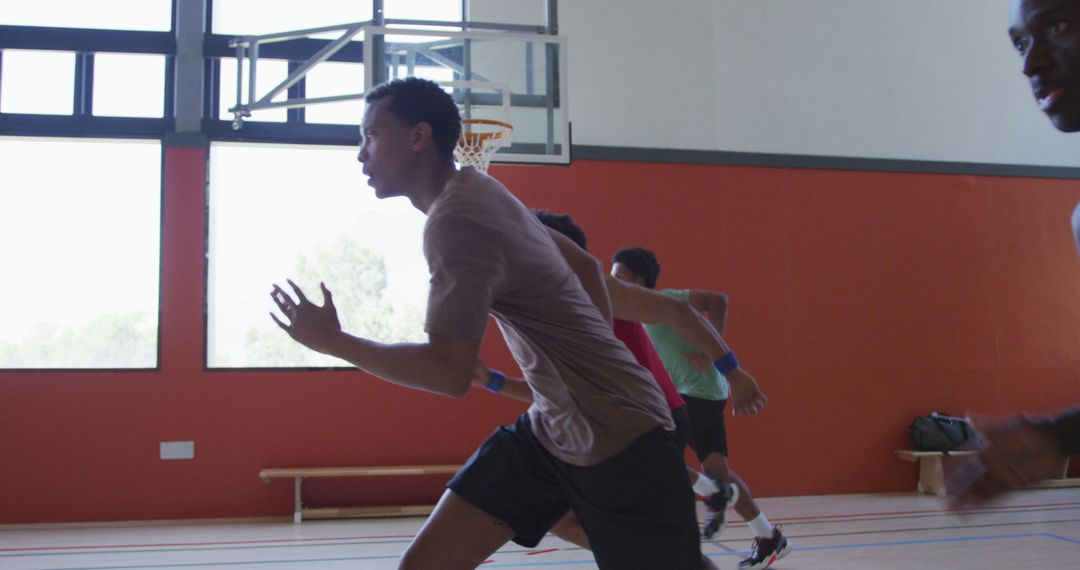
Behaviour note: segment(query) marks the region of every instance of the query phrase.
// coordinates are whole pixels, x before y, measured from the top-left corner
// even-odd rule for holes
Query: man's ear
[[[420,121],[412,128],[410,141],[412,150],[416,151],[420,151],[433,144],[433,134],[431,125],[425,121]]]

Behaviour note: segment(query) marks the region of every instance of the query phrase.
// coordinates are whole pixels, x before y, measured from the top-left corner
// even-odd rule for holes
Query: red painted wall
[[[913,416],[931,411],[1002,413],[1018,409],[1047,413],[1080,399],[1080,264],[1068,230],[1069,213],[1080,198],[1080,181],[584,161],[565,167],[496,166],[491,170],[530,206],[572,212],[590,236],[590,248],[605,261],[618,246],[640,244],[656,250],[663,267],[660,286],[710,288],[730,294],[731,315],[727,337],[771,399],[761,416],[731,419],[732,463],[758,496],[901,491],[914,488],[915,466],[897,461],[890,450],[906,445],[906,427]],[[204,371],[203,344],[205,161],[200,149],[171,148],[166,150],[163,240],[160,370],[145,372],[0,372],[0,523],[285,515],[291,512],[291,483],[260,483],[257,470],[270,466],[441,463],[462,462],[498,423],[510,421],[522,408],[497,396],[474,392],[460,401],[406,390],[351,371]],[[431,502],[441,490],[439,478],[424,479],[314,481],[304,489],[310,505]],[[159,461],[158,443],[170,440],[195,440],[195,461]],[[483,353],[492,365],[513,369],[498,334],[492,328]]]

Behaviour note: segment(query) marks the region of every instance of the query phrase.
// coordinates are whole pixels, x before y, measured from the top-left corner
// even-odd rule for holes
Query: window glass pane
[[[159,288],[161,151],[160,142],[47,139],[0,137],[0,169],[5,181],[0,187],[0,244],[0,266],[8,269],[0,283],[0,299],[8,300],[0,326],[0,368],[148,368],[156,366]]]
[[[469,21],[478,22],[542,26],[546,24],[546,0],[470,0],[468,5],[469,11],[468,17]]]
[[[150,31],[167,31],[171,29],[171,16],[172,0],[43,0],[25,1],[5,0],[0,11],[0,24],[52,27],[137,30]]]
[[[306,75],[305,93],[308,98],[313,98],[364,93],[364,68],[362,64],[351,64],[332,62],[322,62],[311,69]],[[305,107],[305,121],[309,123],[331,123],[360,125],[365,105],[361,99],[342,102],[312,105]]]
[[[421,66],[416,66],[413,70],[413,76],[437,82],[454,81],[454,73],[452,69],[443,67]],[[409,76],[407,65],[403,64],[394,66],[390,66],[390,73],[392,78],[403,78]],[[442,88],[449,93],[453,93],[453,87],[445,86]]]
[[[93,114],[100,116],[139,117],[159,118],[163,116],[163,110],[165,57],[156,55],[97,53],[94,58]]]
[[[256,68],[256,92],[255,99],[258,100],[288,77],[288,66],[286,61],[259,58]],[[234,117],[227,109],[236,106],[236,79],[237,72],[236,57],[221,59],[220,92],[220,106],[219,119],[232,121]],[[283,108],[276,108],[253,111],[244,121],[284,122],[287,117],[287,110]],[[245,58],[242,86],[242,101],[248,102],[249,67]],[[287,89],[271,100],[276,102],[287,100]]]
[[[75,54],[70,52],[15,50],[4,50],[2,54],[2,80],[0,80],[0,112],[7,113],[49,114],[68,115],[73,114]]]
[[[258,35],[338,25],[372,20],[373,9],[371,0],[307,0],[301,4],[290,2],[267,2],[263,0],[213,0],[213,33],[229,35]]]
[[[461,0],[384,0],[385,17],[389,19],[400,19],[446,21],[461,21]]]
[[[275,307],[269,295],[273,283],[286,287],[285,278],[292,278],[314,302],[323,302],[318,283],[324,282],[332,292],[345,331],[384,342],[424,340],[423,324],[429,276],[422,252],[423,216],[404,198],[377,201],[356,160],[357,148],[345,147],[263,145],[216,143],[211,145],[208,304],[208,366],[215,367],[349,366],[344,362],[317,354],[292,341],[267,315]]]

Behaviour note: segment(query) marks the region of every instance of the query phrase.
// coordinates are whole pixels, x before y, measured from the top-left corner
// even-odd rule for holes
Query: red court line
[[[559,548],[550,548],[550,549],[535,551],[526,552],[525,554],[530,556],[533,555],[548,553],[553,552],[560,550]]]
[[[301,543],[306,542],[321,542],[345,540],[392,539],[413,538],[415,535],[387,535],[385,536],[358,536],[315,538],[281,539],[248,540],[244,541],[220,541],[177,543],[157,543],[135,544],[105,545],[61,546],[9,548],[0,548],[0,552],[48,551],[63,550],[82,550],[128,548],[150,548],[235,545],[248,544]]]

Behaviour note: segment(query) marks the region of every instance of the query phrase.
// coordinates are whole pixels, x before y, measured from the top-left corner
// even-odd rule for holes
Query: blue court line
[[[1046,535],[1056,539],[1074,544],[1080,545],[1080,540],[1062,536],[1054,533],[1045,533]]]
[[[1072,544],[1080,545],[1080,541],[1052,533],[1027,533],[933,539],[891,541],[872,543],[830,545],[810,547],[794,547],[791,552],[805,552],[865,548],[873,548],[948,543],[1027,538],[1048,538]],[[59,568],[54,570],[133,570],[138,569],[243,566],[266,564],[308,564],[324,562],[356,561],[378,559],[397,559],[399,555],[381,557],[348,557],[315,559],[269,560],[234,562],[220,562],[126,566],[89,567],[77,568]],[[481,568],[515,568],[564,566],[584,564],[596,564],[592,558],[566,561],[484,564]],[[730,556],[745,556],[749,553],[732,551],[705,555],[711,558]]]
[[[958,537],[934,539],[911,540],[853,544],[810,547],[795,547],[792,551],[815,551],[879,547],[902,546],[949,543],[1010,539],[1038,537],[1042,538],[1065,539],[1061,536],[1043,532],[1044,533],[1027,533],[970,537]],[[1073,542],[1066,539],[1065,542]]]
[[[855,544],[836,545],[812,547],[796,547],[792,549],[792,553],[802,551],[806,552],[811,551],[837,550],[842,549],[899,546],[955,542],[992,540],[1024,538],[1050,538],[1080,545],[1080,541],[1067,538],[1051,533],[1024,533],[1020,534],[994,535],[989,536],[918,540]],[[552,566],[564,566],[574,564],[581,564],[596,563],[591,560],[578,560],[556,562],[528,563],[487,564],[482,568],[514,568]],[[743,557],[748,556],[750,552],[742,552],[732,551],[722,553],[706,554],[709,558],[728,557],[732,556]]]
[[[883,542],[877,543],[836,545],[813,547],[793,548],[792,553],[799,551],[817,551],[856,548],[899,546],[940,543],[1025,538],[1052,538],[1079,545],[1080,541],[1071,539],[1050,533],[1023,533],[1019,534],[996,535],[979,537],[970,537]],[[488,564],[482,566],[482,568],[512,568],[565,566],[575,564],[596,564],[592,559],[570,561],[522,563]],[[732,551],[715,554],[706,554],[710,558],[729,556],[746,557],[750,552],[742,552]]]
[[[711,542],[709,543],[703,542],[702,545],[709,544],[716,547],[728,552],[737,552],[735,549],[728,546],[720,541],[715,542]]]
[[[536,567],[544,567],[561,566],[585,564],[589,564],[595,566],[596,562],[592,557],[581,560],[568,561],[546,562],[512,563],[497,564],[485,564],[479,567],[483,569],[492,568],[513,568]]]

